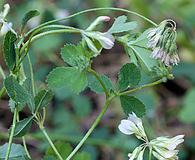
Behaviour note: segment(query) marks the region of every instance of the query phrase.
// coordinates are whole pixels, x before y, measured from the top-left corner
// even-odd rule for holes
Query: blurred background
[[[34,9],[40,10],[41,14],[38,18],[34,18],[28,25],[30,29],[43,22],[56,18],[60,18],[85,9],[97,7],[120,7],[135,11],[142,14],[158,23],[167,18],[174,19],[177,23],[178,36],[177,40],[181,62],[178,66],[174,67],[174,71],[175,79],[157,87],[141,91],[135,94],[146,104],[147,112],[144,118],[144,123],[146,131],[151,138],[157,136],[185,134],[185,141],[184,145],[180,147],[179,159],[184,160],[195,160],[195,59],[195,17],[194,13],[195,9],[195,0],[96,0],[12,0],[6,1],[0,0],[1,10],[4,3],[9,3],[11,6],[11,11],[8,18],[13,23],[16,30],[20,27],[22,18],[27,11]],[[53,140],[58,143],[61,142],[68,143],[70,147],[74,147],[86,132],[101,109],[104,102],[104,96],[95,94],[88,89],[80,95],[74,95],[66,90],[57,90],[52,102],[47,109],[47,116],[46,125]],[[118,131],[118,125],[125,116],[121,109],[119,100],[115,99],[114,101],[93,134],[82,148],[81,151],[85,152],[86,159],[95,160],[124,160],[128,159],[127,154],[133,150],[140,142],[130,136],[126,136]],[[30,51],[30,55],[33,62],[33,67],[35,74],[36,85],[39,87],[44,85],[45,79],[50,70],[56,66],[61,66],[65,64],[60,58],[60,49],[66,43],[75,43],[79,41],[80,37],[67,34],[63,35],[49,36],[38,40],[33,44]],[[114,81],[116,81],[117,73],[122,64],[129,62],[129,58],[125,55],[122,47],[116,45],[113,49],[108,51],[104,50],[102,54],[96,58],[93,65],[94,69],[100,73],[108,75]],[[48,148],[48,144],[35,124],[27,137],[27,144],[33,159],[41,159]],[[0,103],[0,145],[8,141],[7,129],[11,124],[11,119],[12,115],[8,106],[8,97],[4,96]],[[114,17],[124,14],[119,12],[99,11],[98,12],[81,15],[69,21],[64,22],[64,24],[80,28],[85,28],[99,15],[109,15],[114,21]],[[138,21],[140,31],[152,26],[141,19],[128,14],[129,21],[134,20]],[[3,40],[1,38],[0,43],[1,48],[0,53],[0,63],[6,72],[6,67],[2,55],[2,44]],[[27,108],[20,114],[21,119],[27,117],[30,113]],[[107,22],[100,30],[104,31],[112,24]],[[2,76],[0,80],[2,87]],[[19,144],[21,141],[16,139]]]

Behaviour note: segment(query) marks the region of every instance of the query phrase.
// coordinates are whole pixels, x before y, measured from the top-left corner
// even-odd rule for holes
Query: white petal
[[[12,23],[10,23],[4,22],[1,28],[0,34],[3,35],[5,35],[10,29],[11,31]]]
[[[2,13],[2,17],[5,18],[7,15],[10,9],[10,8],[9,4],[5,4],[4,7],[4,9]]]
[[[128,120],[122,120],[118,128],[119,128],[120,131],[125,134],[130,135],[136,132],[137,128],[136,128],[135,124]]]

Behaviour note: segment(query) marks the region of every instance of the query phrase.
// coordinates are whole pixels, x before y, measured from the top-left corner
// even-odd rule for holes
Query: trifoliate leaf
[[[53,98],[53,94],[52,91],[48,90],[44,90],[46,89],[39,91],[37,95],[35,97],[35,110],[37,110],[37,111],[42,109],[42,108],[47,106],[52,99]]]
[[[114,33],[119,33],[128,31],[133,30],[137,27],[137,22],[133,21],[134,22],[126,22],[127,18],[124,14],[123,16],[120,16],[116,18],[112,26],[108,31],[108,32],[113,34]]]
[[[8,65],[9,70],[13,70],[14,67],[16,62],[16,56],[15,45],[14,43],[16,42],[17,38],[15,34],[12,32],[10,31],[9,30],[5,36],[4,43],[4,57],[7,67]]]
[[[139,69],[135,64],[131,63],[128,63],[126,64],[120,69],[118,83],[120,92],[121,91],[122,91],[128,88],[129,87],[130,87],[134,86],[138,84],[141,78],[141,74]]]
[[[183,107],[179,115],[180,120],[183,122],[187,123],[191,123],[195,122],[195,115],[194,117],[195,112],[194,108],[195,100],[195,88],[192,88],[185,96],[184,98]]]
[[[12,143],[11,149],[9,157],[9,160],[23,160],[27,159],[24,157],[26,157],[26,153],[22,145],[18,144],[16,144]],[[8,148],[8,143],[7,143],[2,146],[0,146],[0,160],[4,160],[6,156],[6,152]]]
[[[22,29],[20,30],[23,30],[25,26],[30,19],[39,15],[40,15],[40,12],[36,10],[32,10],[28,12],[27,12],[24,17],[22,21]]]
[[[14,133],[14,137],[21,137],[25,135],[29,130],[31,126],[33,120],[33,116],[32,116],[28,118],[26,118],[16,123],[16,127]]]
[[[65,45],[64,48],[61,49],[61,55],[64,61],[70,65],[70,66],[77,67],[82,70],[86,68],[89,64],[90,60],[90,54],[92,53],[90,53],[83,48],[82,45]]]
[[[148,31],[147,30],[142,34],[137,38],[137,39],[133,41],[129,41],[127,44],[128,48],[129,46],[128,53],[130,57],[131,55],[131,57],[135,55],[137,58],[139,63],[145,71],[150,72],[154,66],[157,66],[157,60],[154,59],[150,57],[150,56],[152,52],[152,51],[148,49],[147,44],[148,43],[147,34]]]
[[[89,80],[88,84],[89,88],[93,91],[100,94],[103,93],[104,93],[104,91],[101,84],[100,83],[93,75],[89,75],[88,78],[88,82]],[[112,81],[105,75],[101,75],[100,77],[103,82],[104,83],[107,90],[111,90],[113,88]]]
[[[120,96],[121,105],[125,114],[128,116],[128,114],[134,112],[138,117],[142,117],[145,113],[146,112],[145,107],[145,106],[140,100],[135,97],[131,96],[123,95],[124,96]]]
[[[29,95],[28,93],[23,86],[21,86],[15,78],[14,76],[10,76],[6,78],[4,82],[5,87],[10,98],[17,103],[25,104],[26,103],[29,101]]]
[[[48,86],[52,89],[65,87],[71,90],[72,92],[77,93],[78,93],[84,90],[87,85],[88,81],[87,80],[86,72],[82,71],[81,72],[78,68],[72,67],[58,67],[54,69],[51,71],[47,78]]]

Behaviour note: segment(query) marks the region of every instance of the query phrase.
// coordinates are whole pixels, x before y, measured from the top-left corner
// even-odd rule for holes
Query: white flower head
[[[11,22],[7,22],[6,19],[6,17],[9,12],[10,8],[9,4],[5,4],[4,6],[4,10],[1,12],[0,13],[0,36],[4,35],[10,30],[14,33],[16,34],[14,30],[12,28],[12,23]]]
[[[150,29],[147,34],[148,42],[148,47],[152,49],[153,50],[152,53],[151,57],[155,59],[159,59],[167,66],[173,65],[177,65],[180,61],[179,57],[177,53],[176,38],[176,23],[172,20],[164,20],[164,21],[160,23],[158,27]]]
[[[118,127],[121,132],[127,135],[130,135],[135,134],[136,137],[144,141],[144,143],[139,146],[135,148],[133,152],[128,154],[129,160],[135,160],[133,159],[139,160],[143,160],[143,156],[146,148],[148,147],[151,152],[149,153],[159,160],[178,160],[178,156],[177,156],[179,151],[175,148],[180,144],[184,142],[184,135],[179,135],[171,138],[169,137],[159,137],[150,141],[148,139],[145,133],[143,125],[141,119],[137,117],[135,113],[131,113],[133,114],[129,114],[128,119],[122,120]]]
[[[142,141],[147,141],[147,137],[142,124],[142,120],[141,119],[137,117],[135,113],[131,113],[133,114],[129,114],[128,119],[122,120],[121,121],[121,122],[118,127],[121,132],[127,135],[135,134],[135,136],[139,139],[144,140]]]
[[[83,33],[82,31],[83,38],[86,42],[89,48],[97,55],[101,52],[101,48],[107,49],[111,49],[114,45],[114,41],[115,41],[114,37],[112,36],[113,35],[107,32],[103,33],[95,31],[84,31]],[[94,40],[99,42],[100,46],[101,45],[100,49],[96,47]]]
[[[178,155],[178,152],[180,151],[176,150],[176,147],[180,144],[184,142],[184,135],[179,135],[172,138],[168,137],[159,137],[151,141],[150,144],[153,148],[153,154],[157,159],[161,160],[162,158],[166,159],[177,160],[178,158],[177,153]]]

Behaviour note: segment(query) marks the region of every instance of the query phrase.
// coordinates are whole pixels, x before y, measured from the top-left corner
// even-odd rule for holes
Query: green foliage
[[[9,31],[5,36],[3,50],[4,48],[4,57],[6,64],[9,69],[9,70],[13,70],[14,67],[16,63],[16,54],[15,47],[15,43],[17,39],[16,35],[13,32]]]
[[[9,160],[25,160],[26,154],[24,149],[20,144],[16,144],[12,143],[11,151],[9,156]],[[5,159],[6,152],[8,147],[8,144],[7,143],[5,144],[4,145],[0,147],[0,159],[3,160]]]
[[[85,50],[84,49],[81,44],[80,44],[76,46],[74,45],[65,45],[64,48],[61,49],[61,55],[64,61],[70,65],[70,66],[77,67],[81,70],[82,70],[89,66],[90,59],[90,55],[91,53]]]
[[[32,116],[28,118],[26,118],[16,123],[16,125],[14,133],[14,137],[21,137],[25,135],[29,130],[31,126],[33,120],[33,116]]]
[[[138,117],[142,117],[145,113],[146,112],[145,107],[145,106],[140,100],[133,96],[122,95],[124,96],[120,96],[121,105],[123,109],[125,114],[128,116],[128,114],[134,112]]]
[[[58,88],[66,87],[72,91],[72,92],[77,93],[78,93],[84,90],[87,85],[87,77],[85,72],[84,71],[80,71],[78,68],[72,67],[58,67],[51,71],[47,78],[47,80],[49,88],[53,89]]]
[[[148,43],[147,34],[148,30],[147,30],[139,36],[136,40],[132,41],[132,40],[126,43],[126,44],[128,47],[128,53],[130,57],[136,57],[137,59],[138,64],[135,65],[141,65],[143,69],[148,72],[152,71],[152,68],[155,66],[157,66],[157,60],[154,59],[150,57],[151,53],[151,50],[148,49],[147,44]],[[136,62],[135,59],[134,62]]]
[[[28,12],[27,12],[22,20],[22,29],[20,30],[23,30],[25,26],[30,19],[39,15],[40,15],[40,12],[36,10],[32,10]]]
[[[74,160],[91,160],[91,158],[89,154],[85,152],[80,152],[82,153],[77,153],[75,156]]]
[[[141,74],[139,69],[135,64],[131,63],[126,63],[128,64],[122,65],[124,66],[120,69],[119,76],[118,80],[119,90],[122,91],[128,88],[129,87],[130,87],[134,86],[138,84],[141,78]]]
[[[95,92],[100,94],[103,93],[104,93],[104,91],[100,83],[94,76],[95,75],[89,75],[88,78],[88,85],[91,90]],[[105,75],[101,75],[100,77],[105,86],[108,91],[112,89],[113,89],[113,85],[111,80]]]
[[[39,91],[37,95],[35,97],[35,110],[37,111],[42,109],[42,108],[47,106],[52,99],[53,98],[53,94],[50,90],[46,90],[44,89],[40,91]]]
[[[67,143],[60,142],[56,142],[55,145],[55,146],[61,155],[62,157],[66,157],[71,153],[72,149],[71,145]],[[54,159],[58,159],[58,158],[55,153],[51,147],[50,146],[46,152],[46,156],[52,156],[56,158]]]
[[[23,83],[22,85],[27,92],[29,96],[29,102],[28,100],[27,104],[31,112],[33,112],[35,108],[34,95],[33,96],[32,82],[30,78],[27,78]]]
[[[72,99],[74,109],[76,113],[76,115],[80,117],[84,117],[88,115],[91,111],[91,106],[90,99],[84,96],[74,96],[73,101]]]
[[[29,100],[29,95],[26,90],[25,90],[23,86],[20,85],[17,81],[14,76],[10,76],[6,78],[4,82],[5,87],[10,98],[16,102],[17,103],[24,104],[28,102]]]
[[[127,17],[124,15],[122,16],[120,16],[116,18],[112,26],[108,31],[108,32],[113,34],[114,33],[119,33],[128,31],[133,30],[137,27],[137,22],[133,21],[134,22],[125,22],[127,21]]]
[[[183,107],[179,115],[180,120],[183,122],[187,123],[191,123],[195,122],[195,115],[194,117],[195,113],[194,107],[195,101],[195,88],[192,88],[185,96],[184,98]]]

